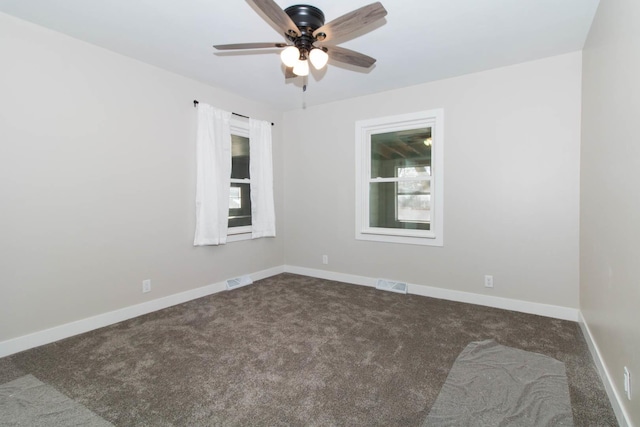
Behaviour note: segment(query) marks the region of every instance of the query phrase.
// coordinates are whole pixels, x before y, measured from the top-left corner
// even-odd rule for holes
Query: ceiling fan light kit
[[[318,48],[313,48],[309,54],[309,59],[315,69],[319,70],[323,68],[327,64],[329,57],[327,53],[323,50]]]
[[[285,66],[290,67],[294,67],[296,63],[300,57],[300,53],[297,47],[290,45],[283,50],[280,55],[282,61]]]
[[[284,48],[280,55],[282,62],[287,68],[286,76],[307,76],[309,72],[309,61],[316,70],[322,69],[327,63],[329,59],[369,69],[377,60],[366,55],[347,49],[324,43],[329,42],[349,34],[383,18],[388,14],[380,2],[373,3],[350,12],[326,24],[324,13],[318,8],[308,5],[293,5],[283,10],[272,0],[246,0],[260,10],[277,27],[281,29],[283,35],[288,43],[243,43],[237,44],[215,45],[216,49],[225,50],[271,48]]]
[[[307,76],[309,73],[309,66],[307,60],[305,60],[299,59],[296,63],[293,68],[293,73],[297,75],[298,76]]]

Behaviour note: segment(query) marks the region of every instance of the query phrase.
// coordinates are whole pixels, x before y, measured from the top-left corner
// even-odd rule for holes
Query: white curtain
[[[228,224],[230,181],[231,169],[231,136],[230,123],[231,113],[220,110],[203,103],[199,103],[198,108],[197,141],[196,153],[197,159],[196,208],[196,228],[194,242],[194,246],[217,245],[226,243]]]
[[[250,160],[251,212],[252,216],[252,238],[269,237],[275,237],[275,216],[273,190],[272,142],[271,129],[271,123],[249,118]]]

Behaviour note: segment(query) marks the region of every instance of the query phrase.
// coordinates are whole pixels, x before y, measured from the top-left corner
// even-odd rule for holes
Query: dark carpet
[[[30,374],[118,426],[230,426],[241,425],[280,426],[419,426],[424,422],[456,358],[470,342],[492,339],[500,344],[553,357],[565,364],[575,426],[616,426],[615,417],[577,323],[473,305],[379,291],[375,289],[289,274],[281,274],[232,291],[216,294],[18,354],[0,360],[0,384]]]

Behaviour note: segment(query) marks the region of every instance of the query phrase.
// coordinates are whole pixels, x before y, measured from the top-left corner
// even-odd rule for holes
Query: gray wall
[[[578,307],[578,238],[581,52],[546,59],[348,100],[286,112],[284,137],[285,173],[285,256],[287,265],[375,278],[380,277],[418,284],[574,308]],[[444,248],[355,241],[355,121],[431,109],[444,107],[445,157]],[[494,274],[495,289],[484,289],[484,274]],[[329,255],[329,265],[322,265],[322,254]]]
[[[195,288],[283,264],[283,238],[230,243],[223,247],[193,247],[195,212],[195,112],[192,99],[277,123],[274,128],[274,156],[277,229],[282,232],[282,115],[267,107],[5,15],[0,13],[0,178],[1,207],[0,212],[0,341]],[[141,294],[141,280],[152,279],[152,293]]]
[[[640,313],[638,306],[640,299],[640,240],[640,201],[638,186],[640,182],[640,146],[637,128],[640,116],[640,4],[637,0],[601,1],[584,50],[583,79],[581,174],[580,287],[580,308],[619,396],[633,424],[640,425]],[[628,366],[632,374],[632,402],[624,397],[623,366]]]

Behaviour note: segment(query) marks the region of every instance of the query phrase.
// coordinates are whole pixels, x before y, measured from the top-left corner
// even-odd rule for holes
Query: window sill
[[[247,240],[251,240],[252,238],[252,233],[248,232],[250,233],[230,234],[227,237],[227,243],[232,242]]]
[[[247,240],[252,240],[252,226],[240,226],[238,227],[232,227],[228,229],[227,242],[231,242]]]
[[[373,241],[387,243],[411,244],[414,245],[443,247],[443,241],[442,236],[430,235],[432,236],[408,236],[384,234],[377,234],[374,232],[366,233],[368,232],[357,232],[355,236],[357,240]]]

